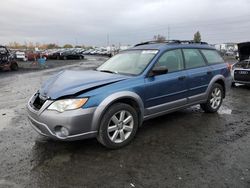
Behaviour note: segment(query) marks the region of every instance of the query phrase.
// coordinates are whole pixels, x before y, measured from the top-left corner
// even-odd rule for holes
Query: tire
[[[67,57],[65,56],[64,55],[63,60],[67,60]]]
[[[222,86],[220,84],[216,83],[212,86],[212,87],[209,93],[208,98],[206,103],[200,104],[201,108],[206,112],[209,113],[213,113],[217,112],[221,105],[223,100],[223,95],[224,91]]]
[[[231,86],[231,87],[235,87],[236,86],[234,81],[233,83],[232,81]]]
[[[18,67],[19,68],[17,63],[11,63],[10,69],[13,71],[18,71]]]
[[[103,116],[101,120],[101,122],[97,139],[102,145],[110,149],[117,149],[122,147],[126,145],[131,142],[131,141],[134,137],[137,131],[138,127],[138,115],[135,110],[134,108],[127,104],[123,103],[117,103],[108,108],[108,109]]]

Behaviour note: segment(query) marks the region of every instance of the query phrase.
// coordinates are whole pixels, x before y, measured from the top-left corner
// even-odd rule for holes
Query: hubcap
[[[122,110],[113,115],[110,120],[108,126],[107,133],[108,131],[108,136],[111,141],[115,143],[121,143],[128,139],[132,132],[134,125],[134,120],[132,115],[129,111],[123,110]]]
[[[216,109],[220,106],[222,98],[222,93],[220,89],[218,88],[214,88],[214,90],[212,92],[210,100],[210,106],[214,109]]]

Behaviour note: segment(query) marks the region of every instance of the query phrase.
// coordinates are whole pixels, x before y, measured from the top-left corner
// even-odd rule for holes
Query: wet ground
[[[49,67],[42,70],[38,69],[34,71],[23,69],[17,72],[0,72],[0,188],[9,188],[28,187],[32,188],[77,187],[182,187],[250,187],[250,88],[243,86],[232,88],[231,92],[225,100],[219,113],[213,114],[206,114],[197,106],[144,122],[136,137],[130,145],[119,150],[108,150],[103,147],[94,139],[72,142],[59,142],[43,139],[29,126],[25,109],[25,104],[29,98],[49,76],[63,69],[91,69],[102,62],[98,59],[97,64],[94,59],[79,62],[67,63],[57,68]]]

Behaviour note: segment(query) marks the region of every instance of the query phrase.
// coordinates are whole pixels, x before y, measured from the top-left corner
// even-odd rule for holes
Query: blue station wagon
[[[134,137],[138,128],[142,125],[143,121],[152,118],[195,105],[199,104],[204,111],[210,113],[216,112],[220,107],[228,89],[231,84],[230,66],[228,66],[214,48],[205,43],[194,43],[191,41],[177,41],[156,42],[152,41],[139,44],[112,57],[95,70],[87,71],[74,71],[68,70],[60,72],[47,80],[28,102],[27,108],[29,119],[33,128],[40,134],[54,139],[65,140],[75,140],[96,137],[101,144],[108,148],[114,149],[122,147],[128,144]]]

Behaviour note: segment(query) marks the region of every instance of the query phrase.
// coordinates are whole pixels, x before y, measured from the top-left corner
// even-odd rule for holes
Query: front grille
[[[37,109],[39,110],[43,105],[43,104],[47,101],[43,99],[39,96],[41,95],[37,95],[36,99],[34,101],[33,106]]]
[[[246,82],[250,81],[250,71],[246,70],[235,70],[234,73],[234,80],[239,81],[246,81]]]

